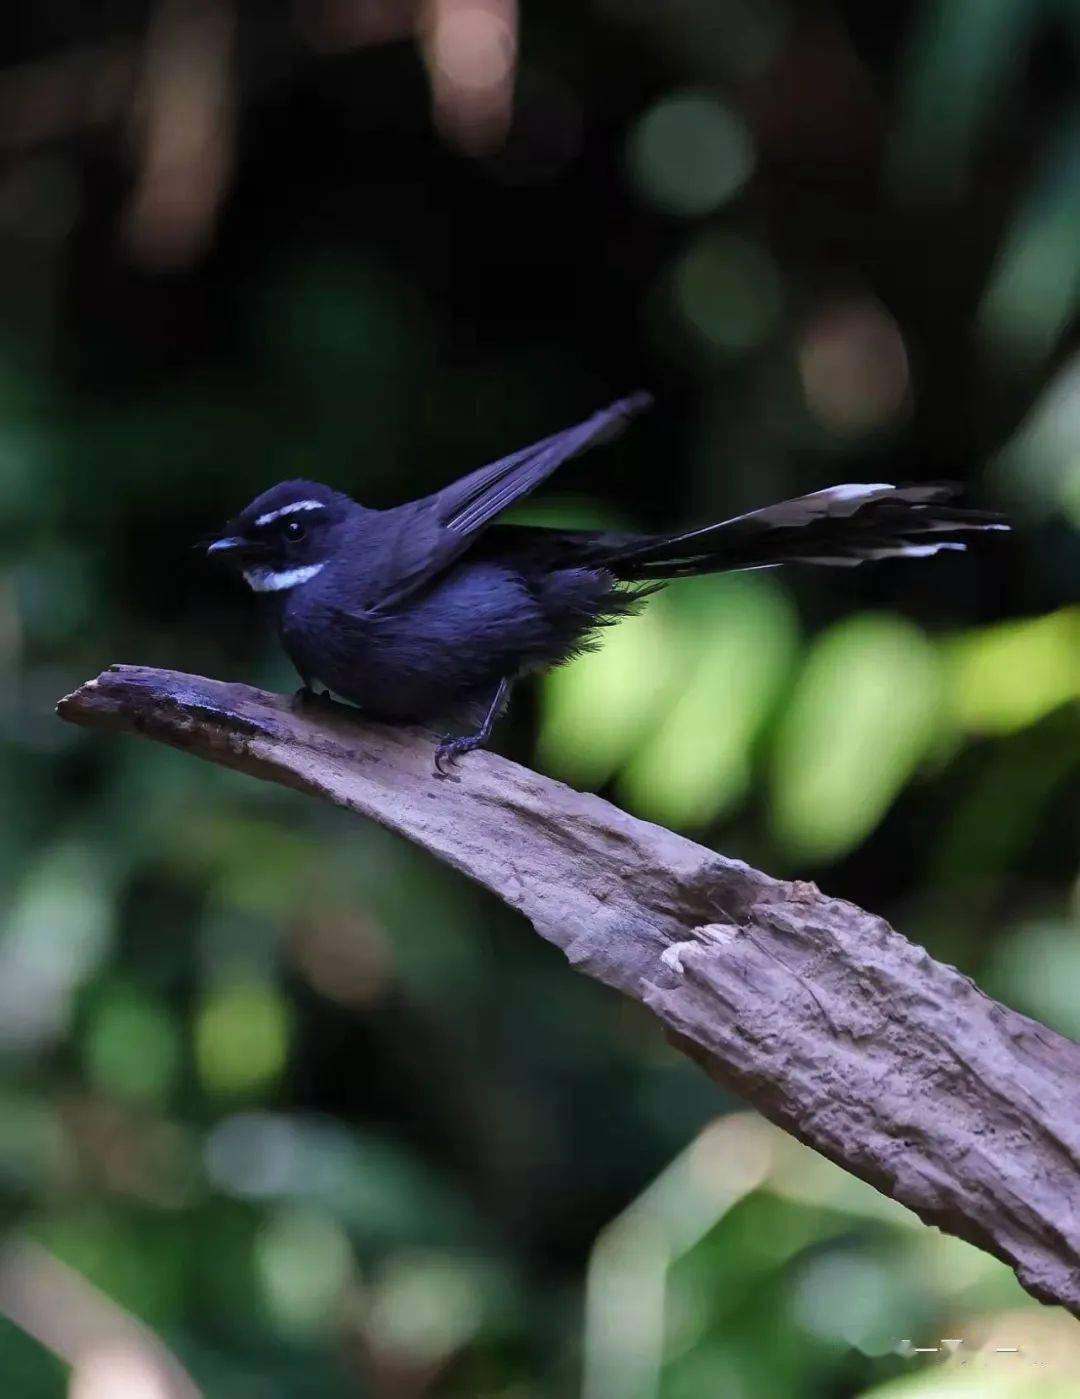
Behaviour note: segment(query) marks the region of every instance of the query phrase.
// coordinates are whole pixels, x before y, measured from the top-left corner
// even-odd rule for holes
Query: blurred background
[[[372,825],[158,747],[69,730],[53,716],[55,699],[114,660],[161,665],[286,689],[296,686],[254,599],[190,548],[257,492],[285,476],[312,475],[380,506],[420,494],[643,386],[659,401],[628,437],[569,466],[520,519],[655,528],[713,519],[839,481],[960,478],[976,506],[1009,510],[1018,532],[924,562],[700,580],[673,587],[587,657],[522,691],[498,736],[502,751],[779,875],[809,878],[878,912],[1011,1005],[1080,1035],[1080,899],[1077,886],[1080,659],[1080,10],[1072,0],[922,0],[885,6],[806,0],[122,0],[6,7],[0,87],[0,694],[0,1390],[16,1399],[321,1396],[639,1399],[1080,1394],[1080,1324],[1025,1297],[1005,1266],[933,1231],[749,1114],[668,1047],[647,1016],[580,977],[494,900]]]

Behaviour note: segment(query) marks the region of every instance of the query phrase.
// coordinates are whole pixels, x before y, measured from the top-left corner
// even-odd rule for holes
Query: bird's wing
[[[468,536],[481,529],[516,501],[530,493],[564,462],[593,446],[616,437],[629,420],[651,404],[650,394],[638,393],[601,409],[582,422],[472,472],[433,496],[440,525],[457,535]]]
[[[395,608],[435,578],[474,543],[478,533],[507,508],[531,492],[567,460],[618,435],[628,421],[651,404],[651,395],[639,392],[598,411],[584,421],[470,473],[431,496],[393,512],[397,517],[383,574],[377,611]]]

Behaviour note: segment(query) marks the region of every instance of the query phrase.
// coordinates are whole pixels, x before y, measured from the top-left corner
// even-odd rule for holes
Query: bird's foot
[[[304,683],[296,690],[292,698],[293,706],[298,709],[310,708],[328,704],[330,700],[329,690],[317,691],[312,684]]]
[[[434,765],[438,774],[444,777],[449,776],[447,765],[453,765],[462,755],[481,748],[489,736],[481,733],[460,737],[445,736],[437,745],[434,756]]]
[[[448,776],[445,764],[455,762],[461,755],[483,747],[491,737],[494,725],[505,704],[510,691],[511,681],[505,677],[499,683],[480,727],[475,733],[460,737],[444,736],[437,746],[434,757],[435,770],[442,777]]]

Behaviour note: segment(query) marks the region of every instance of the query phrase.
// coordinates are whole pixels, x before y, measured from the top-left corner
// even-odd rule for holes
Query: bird
[[[967,547],[955,534],[1009,529],[1001,514],[955,506],[956,484],[851,483],[833,486],[698,528],[650,534],[541,527],[499,522],[504,512],[535,490],[566,461],[617,436],[652,400],[642,391],[614,402],[577,424],[458,478],[431,495],[387,509],[369,509],[339,490],[305,479],[280,482],[250,502],[207,547],[209,556],[232,563],[250,588],[270,600],[279,637],[302,682],[297,696],[306,703],[316,696],[316,684],[378,721],[427,723],[468,717],[470,732],[440,738],[434,753],[435,771],[444,777],[461,756],[488,743],[517,678],[557,665],[595,644],[599,630],[641,607],[648,595],[676,578],[797,563],[844,566],[893,557],[922,558]]]

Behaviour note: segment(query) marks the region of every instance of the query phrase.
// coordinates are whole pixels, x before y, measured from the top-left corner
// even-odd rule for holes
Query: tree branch
[[[298,712],[291,700],[245,686],[161,670],[116,665],[60,702],[58,713],[74,723],[116,732],[136,732],[237,770],[324,798],[400,833],[475,880],[520,912],[581,971],[646,1004],[688,1054],[782,1128],[941,1228],[1012,1264],[1028,1292],[1080,1314],[1080,1045],[988,998],[966,977],[900,936],[885,921],[802,882],[782,882],[490,753],[469,754],[449,780],[434,775],[430,735],[361,722],[353,712],[325,701]]]

